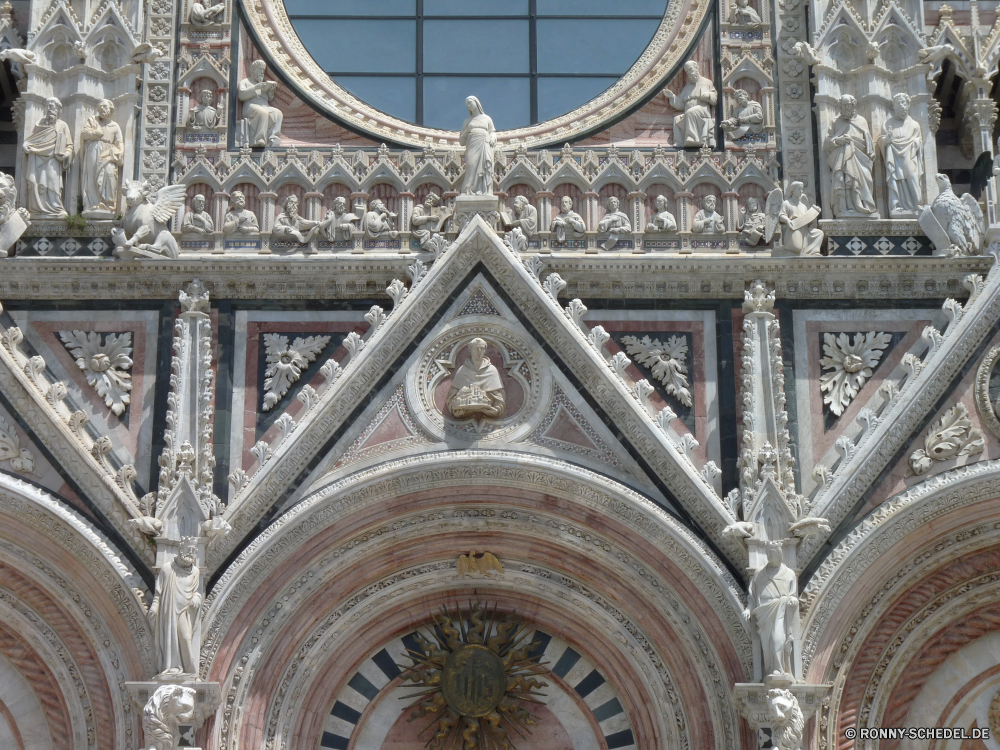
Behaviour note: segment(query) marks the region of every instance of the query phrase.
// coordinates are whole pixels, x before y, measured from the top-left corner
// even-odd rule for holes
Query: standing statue
[[[223,226],[223,232],[225,236],[259,234],[259,227],[257,217],[253,212],[246,208],[246,197],[242,191],[234,190],[230,197],[230,208],[224,217]]]
[[[615,248],[620,236],[630,234],[632,230],[630,221],[627,215],[619,210],[619,202],[617,198],[612,196],[607,199],[607,212],[599,223],[598,231],[610,233],[608,239],[602,244],[602,248],[609,251]]]
[[[292,194],[285,199],[283,206],[284,211],[276,217],[272,232],[272,239],[279,241],[283,240],[307,245],[322,229],[320,222],[306,219],[298,213],[298,199],[296,195]]]
[[[757,246],[764,235],[766,227],[766,214],[760,210],[759,201],[753,197],[749,197],[745,207],[740,210],[737,227],[740,231],[740,239],[744,240],[748,245]]]
[[[180,740],[179,725],[183,723],[193,723],[195,719],[195,711],[196,691],[192,688],[179,685],[159,685],[143,708],[142,724],[145,742],[143,746],[144,750],[173,750],[179,746]]]
[[[27,201],[30,212],[37,217],[49,219],[61,219],[68,215],[62,201],[63,189],[63,172],[69,168],[73,158],[73,144],[72,135],[67,124],[59,118],[63,105],[59,98],[51,97],[46,100],[46,113],[23,143],[23,150],[27,157],[27,182],[28,188]]]
[[[711,234],[720,234],[725,232],[725,221],[723,216],[716,212],[717,200],[714,195],[708,195],[703,198],[702,207],[694,216],[692,224],[692,232],[696,233]]]
[[[814,227],[820,215],[820,208],[815,205],[810,206],[806,200],[803,182],[794,180],[789,187],[789,194],[786,200],[780,188],[776,188],[769,194],[765,208],[765,222],[764,241],[770,242],[777,228],[781,226],[781,243],[775,247],[797,256],[819,256],[824,236],[822,231]]]
[[[194,234],[209,235],[215,232],[214,221],[209,213],[205,211],[206,201],[204,195],[198,194],[192,198],[192,210],[185,213],[181,226],[181,232]]]
[[[201,639],[201,575],[197,564],[197,542],[189,537],[182,540],[180,551],[172,560],[161,569],[157,578],[154,597],[148,613],[152,625],[161,674],[173,676],[198,674]]]
[[[465,173],[461,189],[461,194],[493,195],[493,166],[494,152],[497,142],[494,124],[491,118],[485,114],[481,104],[475,96],[470,96],[465,100],[470,115],[463,124],[460,134],[460,145],[465,146]]]
[[[879,218],[873,195],[873,167],[875,152],[870,129],[865,119],[856,113],[856,101],[853,96],[845,95],[840,98],[840,115],[834,125],[825,147],[828,152],[828,162],[831,171],[834,215],[840,218],[846,217]]]
[[[240,81],[238,87],[238,98],[243,104],[243,118],[240,123],[245,132],[246,144],[255,147],[272,147],[280,145],[283,114],[278,108],[269,105],[275,95],[277,85],[276,81],[265,81],[266,63],[262,60],[256,60],[251,63],[250,76]]]
[[[557,241],[565,242],[567,238],[579,239],[585,236],[586,225],[582,217],[573,210],[573,199],[569,196],[564,196],[560,201],[561,212],[554,217],[550,230],[555,233]]]
[[[886,120],[880,141],[884,156],[889,202],[890,217],[913,217],[917,215],[921,198],[920,179],[923,173],[922,156],[922,134],[920,124],[909,115],[910,99],[906,93],[898,93],[893,96],[893,116]]]
[[[791,679],[795,678],[794,657],[794,642],[795,624],[799,616],[799,601],[797,597],[797,584],[794,571],[782,562],[782,551],[779,544],[769,543],[766,550],[767,563],[755,572],[749,585],[748,602],[744,617],[753,624],[759,637],[762,660],[762,675],[765,681],[771,676],[784,676]]]
[[[645,229],[646,233],[660,233],[673,232],[677,230],[676,218],[667,209],[668,202],[666,197],[662,195],[657,195],[654,202],[657,213],[652,216]]]
[[[538,215],[537,208],[531,204],[525,196],[520,195],[515,197],[513,204],[513,215],[509,221],[505,221],[505,225],[507,229],[520,228],[525,238],[529,239],[537,236],[538,226]]]
[[[326,237],[331,241],[346,241],[352,239],[356,228],[352,223],[360,218],[352,213],[348,213],[346,199],[341,196],[334,199],[333,208],[327,212],[324,221]]]
[[[393,239],[398,236],[398,232],[394,228],[394,223],[397,215],[388,211],[382,201],[376,198],[372,200],[360,223],[360,229],[366,239],[378,239],[385,235]]]
[[[219,124],[221,114],[217,108],[213,106],[214,94],[211,89],[203,89],[199,95],[199,104],[190,112],[188,120],[188,128],[195,131],[205,129],[216,128]]]
[[[437,194],[432,192],[426,196],[422,205],[418,204],[414,207],[411,219],[411,227],[419,227],[411,230],[412,235],[420,244],[421,249],[432,250],[435,243],[435,237],[440,237],[452,216],[452,212],[440,208],[441,199]]]
[[[673,122],[673,140],[675,146],[692,147],[700,147],[704,145],[714,148],[716,144],[714,107],[717,103],[717,92],[711,79],[701,75],[699,63],[690,59],[684,66],[686,84],[679,95],[666,88],[665,93],[673,109],[683,110],[683,114],[677,115]]]
[[[505,408],[505,392],[498,370],[486,354],[487,345],[484,339],[478,337],[471,340],[468,345],[469,356],[455,373],[446,399],[446,403],[453,416],[458,419],[462,419],[479,415],[496,419],[503,415]]]
[[[82,129],[81,140],[83,155],[81,169],[81,179],[84,214],[96,214],[101,218],[110,218],[117,212],[119,200],[120,169],[124,160],[124,145],[121,128],[111,118],[114,112],[114,104],[105,98],[98,103],[98,114],[89,118]]]
[[[981,254],[983,238],[985,233],[984,216],[979,203],[968,192],[959,199],[954,193],[948,175],[938,174],[936,178],[939,193],[931,205],[923,209],[918,220],[920,226],[934,245],[934,255],[947,257],[976,255]]]
[[[737,105],[730,118],[725,119],[720,123],[723,130],[729,133],[730,138],[735,141],[749,133],[760,133],[763,129],[763,112],[762,105],[758,102],[751,100],[749,95],[745,90],[739,89],[735,94]]]

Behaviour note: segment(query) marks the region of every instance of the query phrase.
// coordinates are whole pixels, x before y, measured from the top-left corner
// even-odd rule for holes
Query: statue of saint
[[[840,98],[840,116],[835,123],[825,147],[828,152],[828,162],[831,172],[834,214],[838,217],[878,218],[873,192],[873,167],[875,151],[870,130],[866,120],[856,113],[856,101],[853,96],[845,95]]]
[[[174,675],[194,675],[198,673],[201,638],[201,609],[202,599],[200,573],[197,563],[197,546],[193,538],[185,538],[177,555],[160,570],[157,578],[154,597],[148,613],[153,629],[161,674]]]
[[[657,213],[651,217],[645,229],[646,233],[662,233],[673,232],[677,230],[676,218],[667,209],[668,202],[666,197],[662,195],[658,195],[655,199],[654,203]]]
[[[890,217],[912,217],[917,215],[921,198],[920,179],[923,172],[922,158],[923,142],[920,124],[909,115],[910,99],[906,93],[898,93],[893,96],[893,115],[885,121],[880,141],[884,156],[889,202]]]
[[[234,190],[230,197],[230,207],[224,218],[223,227],[224,236],[259,234],[259,227],[257,217],[253,212],[246,208],[246,198],[242,191]]]
[[[83,155],[81,169],[83,204],[85,212],[105,212],[110,218],[117,212],[119,200],[120,178],[119,171],[124,159],[124,144],[121,129],[111,118],[114,112],[114,104],[106,99],[98,102],[98,114],[89,118],[82,129],[81,136]]]
[[[332,210],[328,211],[323,222],[325,235],[331,241],[344,241],[352,239],[356,228],[352,223],[360,218],[347,211],[347,200],[343,197],[338,197],[334,199]]]
[[[520,228],[525,238],[531,238],[536,236],[538,228],[538,215],[537,208],[531,204],[525,196],[518,196],[514,198],[513,207],[513,215],[510,221],[505,222],[507,229]]]
[[[740,239],[744,240],[748,245],[756,246],[765,234],[766,216],[760,209],[759,201],[752,197],[747,200],[746,206],[740,210],[737,227],[740,231]]]
[[[274,98],[277,85],[276,81],[264,81],[266,66],[264,60],[256,60],[251,63],[250,77],[240,81],[238,87],[238,98],[243,104],[243,122],[246,132],[247,144],[254,147],[280,146],[280,132],[284,113],[269,104]]]
[[[486,355],[487,343],[481,338],[474,338],[468,345],[469,356],[455,373],[445,402],[455,418],[462,419],[478,415],[494,418],[502,417],[505,409],[505,391],[497,368]]]
[[[418,227],[411,230],[413,238],[419,241],[421,249],[428,250],[432,249],[432,238],[441,234],[445,229],[452,215],[451,211],[445,211],[440,208],[441,199],[437,194],[432,192],[426,196],[423,203],[415,206],[411,218],[411,227]]]
[[[724,131],[728,132],[731,139],[735,141],[748,133],[760,133],[763,129],[763,110],[761,104],[750,99],[749,95],[745,90],[739,89],[735,93],[737,105],[731,117],[722,121],[721,126]]]
[[[298,214],[298,198],[293,194],[286,198],[283,205],[284,211],[277,216],[272,231],[272,238],[277,240],[292,241],[302,244],[307,244],[321,229],[319,222],[306,219]]]
[[[465,173],[461,189],[462,194],[493,195],[493,168],[494,150],[497,144],[495,128],[492,119],[485,114],[481,104],[475,96],[470,96],[465,100],[470,115],[463,124],[460,134],[460,145],[465,146]]]
[[[200,92],[199,99],[199,104],[190,112],[188,120],[188,128],[192,130],[199,130],[213,128],[219,126],[220,112],[212,105],[214,96],[212,89],[205,89]]]
[[[27,204],[32,215],[42,218],[62,219],[68,215],[62,202],[63,188],[63,172],[69,168],[73,158],[73,140],[68,125],[59,118],[63,104],[58,98],[52,97],[46,99],[46,113],[23,143],[23,150],[27,157]]]
[[[810,206],[806,201],[803,182],[793,181],[789,187],[789,196],[781,201],[777,209],[777,222],[781,227],[781,248],[796,255],[809,256],[819,256],[824,233],[814,226],[820,214],[820,208],[814,205]],[[772,200],[769,195],[767,210],[770,214]],[[780,188],[771,193],[780,196]],[[766,231],[765,236],[770,240],[770,234]]]
[[[761,20],[759,15],[755,9],[751,7],[748,0],[737,0],[736,4],[732,9],[730,23],[734,25],[756,27],[761,25]]]
[[[717,103],[717,92],[711,79],[701,76],[699,63],[690,59],[684,66],[686,84],[679,95],[666,88],[665,93],[672,107],[684,111],[674,118],[673,127],[674,145],[684,147],[700,147],[704,145],[714,148],[716,144],[714,107]]]
[[[366,239],[378,239],[384,236],[394,239],[398,236],[398,231],[393,228],[397,214],[389,212],[381,200],[376,198],[372,200],[366,212],[362,218],[360,228]]]
[[[716,213],[717,198],[713,195],[708,195],[703,198],[702,205],[702,209],[695,214],[692,225],[692,232],[696,233],[711,234],[720,234],[725,232],[725,221],[722,215]]]
[[[749,586],[748,605],[744,615],[755,627],[759,637],[762,656],[762,676],[786,675],[794,678],[794,627],[799,615],[799,601],[797,597],[797,583],[794,571],[782,562],[782,551],[778,544],[768,544],[766,552],[768,562],[754,573]]]
[[[192,233],[206,235],[210,235],[215,231],[214,222],[210,214],[205,210],[206,200],[202,194],[196,194],[192,200],[192,210],[185,213],[181,227],[181,233]]]
[[[600,220],[598,228],[599,232],[609,232],[609,237],[602,245],[603,249],[610,251],[615,248],[620,236],[630,234],[632,230],[629,217],[619,209],[620,204],[617,198],[612,196],[607,199],[607,214]]]
[[[191,6],[189,17],[191,24],[198,26],[206,26],[211,24],[220,22],[220,18],[224,12],[225,8],[225,3],[220,3],[206,7],[203,3],[198,0],[194,0]]]
[[[573,199],[569,196],[564,196],[560,202],[561,212],[554,217],[551,226],[551,231],[555,233],[557,241],[564,242],[567,238],[578,239],[585,236],[586,224],[580,215],[573,210]]]

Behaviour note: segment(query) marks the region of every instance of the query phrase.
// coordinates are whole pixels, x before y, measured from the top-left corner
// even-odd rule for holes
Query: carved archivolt
[[[975,384],[975,398],[977,410],[983,425],[998,439],[1000,439],[1000,419],[997,412],[997,403],[991,400],[990,389],[990,382],[998,360],[1000,360],[1000,347],[993,347],[984,358],[978,369]]]

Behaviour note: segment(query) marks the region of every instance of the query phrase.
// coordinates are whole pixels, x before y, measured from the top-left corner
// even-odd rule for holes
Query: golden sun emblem
[[[514,746],[507,732],[511,728],[523,738],[537,722],[524,704],[541,704],[545,694],[536,691],[549,685],[536,679],[550,670],[532,654],[539,641],[527,641],[532,631],[511,613],[498,620],[496,605],[491,612],[481,601],[471,605],[466,616],[457,606],[454,615],[444,607],[428,637],[418,632],[414,637],[419,650],[407,649],[411,666],[402,666],[402,679],[425,689],[406,698],[415,699],[405,710],[412,710],[409,722],[431,715],[431,720],[419,733],[433,732],[425,744],[432,750],[513,750]]]

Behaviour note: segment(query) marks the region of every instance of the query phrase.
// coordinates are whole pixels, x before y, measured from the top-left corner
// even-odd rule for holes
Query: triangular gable
[[[314,406],[295,424],[227,508],[226,519],[235,530],[214,549],[208,564],[216,568],[265,513],[277,504],[323,452],[335,435],[358,416],[368,395],[391,381],[401,356],[415,350],[439,318],[452,296],[480,272],[488,274],[538,342],[549,347],[596,408],[613,417],[616,430],[626,437],[630,452],[656,482],[681,517],[736,560],[743,551],[721,532],[733,519],[730,510],[685,455],[669,427],[669,418],[656,421],[645,405],[646,394],[631,390],[592,341],[600,338],[595,331],[587,335],[553,295],[565,283],[552,274],[542,283],[501,240],[481,217],[476,216],[427,272],[414,263],[410,273],[419,281],[404,295],[396,287],[396,305],[330,386],[323,390]]]

